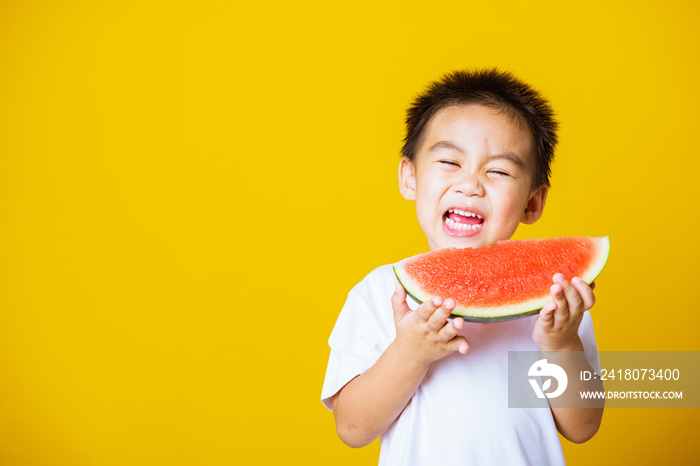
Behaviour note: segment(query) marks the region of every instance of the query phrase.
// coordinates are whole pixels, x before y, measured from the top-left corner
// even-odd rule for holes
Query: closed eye
[[[449,165],[460,167],[458,166],[460,165],[456,162],[449,160],[439,160],[439,163]]]
[[[494,174],[498,176],[510,176],[509,173],[499,170],[489,170],[490,175],[491,174]]]

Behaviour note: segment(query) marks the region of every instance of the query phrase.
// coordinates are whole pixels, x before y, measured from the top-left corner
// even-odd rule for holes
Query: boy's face
[[[548,189],[545,185],[533,188],[534,171],[533,142],[529,128],[522,122],[492,108],[476,104],[443,107],[431,120],[426,129],[423,141],[413,163],[406,159],[402,159],[399,172],[400,190],[405,199],[415,200],[418,222],[426,236],[430,250],[447,247],[477,247],[493,245],[498,241],[509,239],[515,232],[520,222],[532,223],[541,217]]]

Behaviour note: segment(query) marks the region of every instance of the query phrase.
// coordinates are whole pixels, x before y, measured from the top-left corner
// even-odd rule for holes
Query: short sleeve
[[[596,373],[600,374],[601,370],[597,344],[594,333],[592,318],[590,312],[586,311],[580,324],[578,333],[583,345],[587,359]]]
[[[395,331],[390,300],[395,279],[380,268],[370,274],[351,291],[341,311],[328,341],[330,348],[330,354],[322,391],[321,399],[325,406],[332,410],[332,397],[351,380],[371,367],[377,360],[395,337]]]

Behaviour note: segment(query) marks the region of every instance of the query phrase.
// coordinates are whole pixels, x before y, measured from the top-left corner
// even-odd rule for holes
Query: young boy
[[[334,412],[338,435],[348,446],[361,447],[381,436],[380,465],[538,465],[565,464],[557,431],[573,442],[584,442],[595,434],[602,418],[602,408],[566,408],[549,399],[551,408],[507,408],[508,351],[554,351],[569,368],[591,370],[588,360],[597,365],[597,350],[589,310],[595,302],[592,288],[578,278],[568,282],[559,274],[553,276],[552,299],[537,316],[490,324],[467,323],[461,318],[447,319],[455,305],[451,299],[434,298],[420,305],[407,298],[390,265],[377,268],[351,290],[328,342],[331,350],[321,401]],[[556,141],[556,123],[548,103],[535,91],[511,75],[494,70],[454,73],[430,85],[408,111],[406,136],[399,168],[399,190],[406,199],[415,201],[417,219],[430,248],[489,246],[512,237],[520,222],[530,224],[541,218],[548,193],[550,166]]]

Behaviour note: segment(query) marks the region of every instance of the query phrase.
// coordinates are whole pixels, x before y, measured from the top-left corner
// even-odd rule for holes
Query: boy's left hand
[[[595,304],[595,297],[593,293],[594,283],[590,286],[578,277],[573,278],[570,284],[561,273],[553,276],[554,284],[551,288],[552,301],[548,302],[540,312],[533,331],[533,338],[536,344],[544,351],[581,350],[581,342],[578,335],[578,329],[585,311],[590,309]]]

